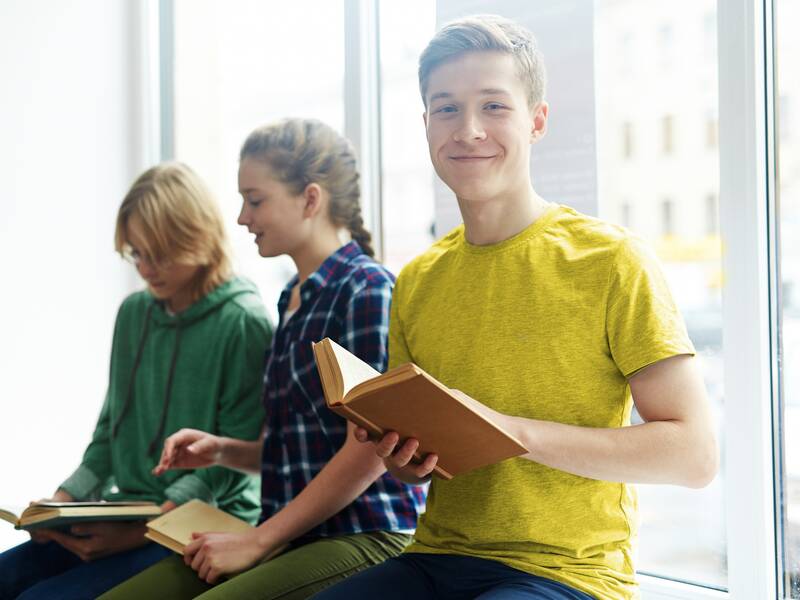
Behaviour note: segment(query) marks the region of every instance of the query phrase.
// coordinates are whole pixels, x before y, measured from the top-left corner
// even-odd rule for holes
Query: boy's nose
[[[486,135],[485,131],[480,120],[476,115],[465,113],[459,126],[454,133],[453,137],[454,141],[461,142],[470,142],[479,141],[485,139]]]

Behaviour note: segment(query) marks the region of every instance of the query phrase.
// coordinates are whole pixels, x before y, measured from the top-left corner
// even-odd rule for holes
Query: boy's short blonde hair
[[[420,90],[424,104],[427,108],[426,96],[429,76],[436,67],[467,52],[490,51],[511,54],[516,63],[519,76],[526,89],[528,102],[530,109],[544,99],[546,80],[546,75],[543,58],[533,35],[525,28],[511,20],[495,15],[475,15],[453,21],[444,25],[434,36],[420,56],[418,73]]]
[[[192,299],[197,301],[232,276],[231,260],[227,236],[221,212],[212,194],[200,177],[185,164],[178,162],[167,162],[152,167],[139,176],[126,195],[118,211],[115,234],[115,248],[121,255],[130,250],[127,228],[131,218],[135,218],[141,229],[143,248],[136,248],[156,264],[170,263],[201,267],[193,284]]]

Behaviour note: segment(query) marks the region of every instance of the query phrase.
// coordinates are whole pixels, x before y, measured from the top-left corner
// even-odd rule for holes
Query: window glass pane
[[[718,109],[716,35],[716,3],[712,0],[683,3],[679,12],[670,5],[632,0],[595,0],[595,43],[599,217],[626,226],[649,241],[656,249],[697,351],[722,442],[723,392],[721,285],[721,248],[718,227],[718,155],[716,129]],[[722,474],[708,487],[698,491],[674,486],[639,485],[641,520],[638,570],[647,573],[719,587],[727,586],[726,547],[723,488],[724,460]],[[636,133],[635,152],[627,141],[620,152],[620,131],[624,140]],[[628,55],[618,52],[623,45]]]
[[[412,258],[426,249],[433,242],[434,204],[434,173],[430,162],[422,117],[424,108],[419,91],[417,73],[417,59],[435,31],[435,4],[429,0],[408,0],[402,3],[391,0],[385,0],[379,3],[380,19],[382,160],[384,261],[395,274]]]
[[[782,390],[783,394],[782,437],[784,456],[782,492],[779,496],[785,502],[782,508],[783,526],[784,566],[786,597],[800,598],[800,438],[797,434],[800,428],[800,301],[800,133],[796,116],[800,107],[800,41],[793,27],[800,23],[800,4],[793,0],[776,0],[775,5],[776,64],[777,76],[775,94],[777,109],[778,170],[779,204],[781,294]]]
[[[294,269],[289,258],[264,259],[259,256],[251,235],[236,222],[241,200],[237,192],[238,151],[247,134],[255,127],[283,117],[312,117],[325,121],[342,133],[344,125],[344,32],[343,3],[326,0],[299,0],[278,4],[261,0],[175,0],[175,158],[189,164],[206,180],[220,201],[236,255],[238,271],[258,283],[268,309],[275,318],[278,294]]]

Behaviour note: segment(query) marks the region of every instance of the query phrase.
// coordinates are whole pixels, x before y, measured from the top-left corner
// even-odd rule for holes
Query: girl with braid
[[[214,433],[249,440],[258,439],[263,423],[260,370],[271,339],[271,326],[254,284],[233,275],[223,219],[214,198],[199,177],[183,163],[166,163],[147,170],[133,183],[118,212],[115,237],[116,250],[133,264],[148,288],[126,297],[118,312],[113,337],[107,395],[91,440],[77,469],[61,484],[52,499],[56,501],[90,500],[151,501],[160,504],[163,512],[197,497],[243,519],[255,522],[259,512],[257,480],[244,473],[209,465],[156,477],[151,471],[158,462],[164,438],[184,427],[203,428]],[[0,599],[92,599],[169,555],[169,551],[144,539],[145,525],[141,522],[93,522],[73,525],[70,530],[36,530],[32,540],[0,555]]]
[[[387,474],[383,464],[369,446],[356,441],[352,426],[327,408],[310,344],[328,336],[381,372],[386,369],[389,310],[394,277],[373,259],[370,235],[364,228],[359,201],[359,176],[351,144],[325,124],[312,120],[289,119],[256,130],[246,140],[240,153],[239,190],[244,200],[238,222],[252,233],[261,256],[290,255],[298,272],[287,284],[279,300],[280,319],[266,367],[264,398],[266,420],[263,438],[256,443],[185,428],[166,440],[157,473],[216,465],[261,475],[262,511],[259,526],[246,534],[197,533],[183,556],[171,556],[103,596],[107,599],[138,598],[223,598],[298,599],[307,597],[352,574],[400,553],[410,540],[424,501],[423,488],[403,483]],[[342,244],[341,234],[348,233],[352,241]]]

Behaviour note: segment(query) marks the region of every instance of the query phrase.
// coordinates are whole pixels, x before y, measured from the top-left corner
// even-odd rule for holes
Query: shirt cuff
[[[102,483],[95,473],[85,465],[81,464],[59,487],[68,493],[76,500],[83,500],[92,497],[101,487]]]
[[[165,491],[165,497],[179,505],[183,504],[193,499],[199,499],[213,505],[217,505],[211,490],[204,481],[194,474],[190,473],[178,479],[169,486]]]

